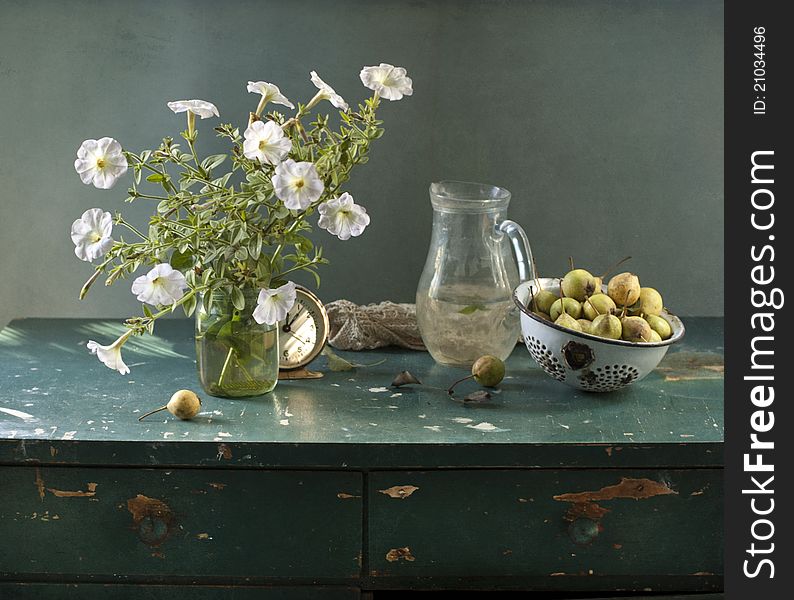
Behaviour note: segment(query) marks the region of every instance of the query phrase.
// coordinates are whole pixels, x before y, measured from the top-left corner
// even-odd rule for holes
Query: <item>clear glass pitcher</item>
[[[480,355],[491,354],[503,360],[509,356],[519,338],[520,326],[518,313],[512,299],[513,290],[520,282],[534,277],[531,251],[525,232],[516,222],[505,219],[511,194],[505,189],[485,184],[453,181],[442,181],[430,185],[430,197],[434,212],[432,235],[428,255],[416,294],[417,319],[423,341],[437,363],[458,366],[470,366]],[[515,253],[515,261],[511,253],[511,245]]]

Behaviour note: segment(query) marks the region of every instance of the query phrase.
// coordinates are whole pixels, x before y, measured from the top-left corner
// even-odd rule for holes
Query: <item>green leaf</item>
[[[223,163],[226,158],[226,154],[217,154],[206,157],[201,163],[202,168],[206,170],[211,170],[216,167]]]
[[[243,310],[245,307],[245,299],[243,294],[241,290],[236,287],[232,287],[231,292],[231,297],[232,303],[237,310]]]
[[[210,290],[204,292],[202,299],[202,308],[205,313],[209,314],[211,308],[212,302],[212,294]]]
[[[143,304],[143,311],[146,317],[151,318],[153,317],[153,313],[152,313],[150,308],[145,304]]]
[[[182,304],[182,307],[186,316],[189,317],[192,315],[196,308],[197,304],[197,300],[195,296],[191,297]]]
[[[170,264],[175,270],[182,271],[193,266],[193,262],[194,262],[192,254],[178,250],[176,250],[171,254]]]
[[[161,183],[165,181],[165,178],[163,174],[158,173],[154,173],[146,177],[146,180],[153,183]]]
[[[486,307],[481,304],[473,304],[462,308],[457,312],[464,315],[469,315],[479,310],[486,310]]]

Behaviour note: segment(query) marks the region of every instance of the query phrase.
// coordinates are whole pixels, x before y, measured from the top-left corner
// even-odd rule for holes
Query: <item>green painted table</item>
[[[450,400],[442,390],[462,372],[435,365],[428,355],[390,349],[352,355],[356,363],[386,362],[349,372],[327,372],[323,380],[283,381],[272,394],[242,401],[204,397],[203,412],[191,422],[180,422],[164,412],[138,423],[138,415],[165,402],[177,388],[198,389],[190,321],[174,320],[158,323],[158,338],[132,339],[123,350],[132,373],[124,377],[104,367],[84,349],[87,339],[112,340],[122,330],[119,324],[90,320],[33,319],[14,321],[0,333],[0,551],[0,591],[37,597],[78,589],[84,597],[129,591],[131,582],[145,585],[149,597],[203,597],[219,586],[232,586],[237,598],[301,598],[309,587],[322,598],[354,598],[363,590],[414,588],[528,588],[542,590],[718,591],[722,588],[723,320],[691,318],[686,337],[644,381],[606,396],[577,392],[548,378],[519,346],[507,362],[508,376],[487,405],[465,406]],[[392,376],[406,368],[426,383],[422,387],[391,389]],[[325,357],[312,366],[325,371]]]

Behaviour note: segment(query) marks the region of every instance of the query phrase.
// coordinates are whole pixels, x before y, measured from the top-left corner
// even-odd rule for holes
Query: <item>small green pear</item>
[[[569,297],[581,302],[594,293],[597,289],[593,275],[584,269],[573,269],[566,274],[562,280],[561,285],[564,296]]]
[[[608,283],[608,294],[617,306],[631,306],[640,298],[640,284],[639,279],[636,275],[626,272],[613,276]]]
[[[668,339],[672,334],[672,328],[669,322],[663,317],[651,314],[646,317],[646,320],[649,324],[652,330],[658,334],[662,340]]]
[[[622,325],[620,320],[617,316],[610,314],[603,314],[597,316],[592,323],[592,334],[609,339],[620,339],[622,334]]]
[[[623,317],[621,322],[622,326],[622,334],[621,336],[623,340],[637,343],[649,341],[651,336],[651,327],[645,319],[637,316]]]
[[[502,381],[505,375],[505,363],[497,357],[490,355],[484,355],[476,360],[472,366],[471,373],[476,382],[486,387],[494,387]]]
[[[597,293],[585,300],[583,304],[584,317],[592,321],[599,315],[604,314],[612,314],[616,309],[616,304],[608,295],[601,293]]]
[[[659,315],[663,309],[663,300],[661,294],[656,289],[648,287],[641,287],[638,303],[639,305],[639,313],[643,315]]]
[[[662,341],[662,339],[659,334],[655,331],[651,329],[651,334],[648,343],[658,343]]]
[[[168,410],[172,414],[180,419],[185,420],[191,419],[199,413],[201,409],[201,399],[191,390],[182,389],[174,393],[166,405],[146,413],[137,419],[140,421],[148,416],[164,410]]]
[[[581,325],[579,323],[575,318],[570,315],[566,313],[563,313],[558,316],[558,318],[554,321],[556,325],[577,331],[582,331]]]
[[[541,289],[536,293],[534,295],[534,307],[536,311],[542,312],[548,314],[550,313],[550,309],[552,305],[558,298],[550,291]]]
[[[534,314],[542,319],[546,321],[553,322],[549,314],[544,312],[538,311],[533,311],[533,315]]]
[[[574,320],[580,318],[582,314],[582,305],[577,301],[572,298],[564,297],[565,298],[555,300],[550,309],[549,313],[552,320],[556,322],[557,318],[562,314],[565,313],[574,318]]]
[[[579,324],[583,333],[592,334],[592,322],[587,319],[581,318],[576,320]]]

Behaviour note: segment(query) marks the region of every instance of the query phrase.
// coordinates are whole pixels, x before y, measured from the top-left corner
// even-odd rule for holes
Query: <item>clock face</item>
[[[304,288],[296,286],[296,302],[285,319],[279,323],[279,346],[280,358],[279,365],[281,369],[292,369],[305,366],[320,354],[327,340],[329,327],[327,314],[320,300],[313,294]]]

